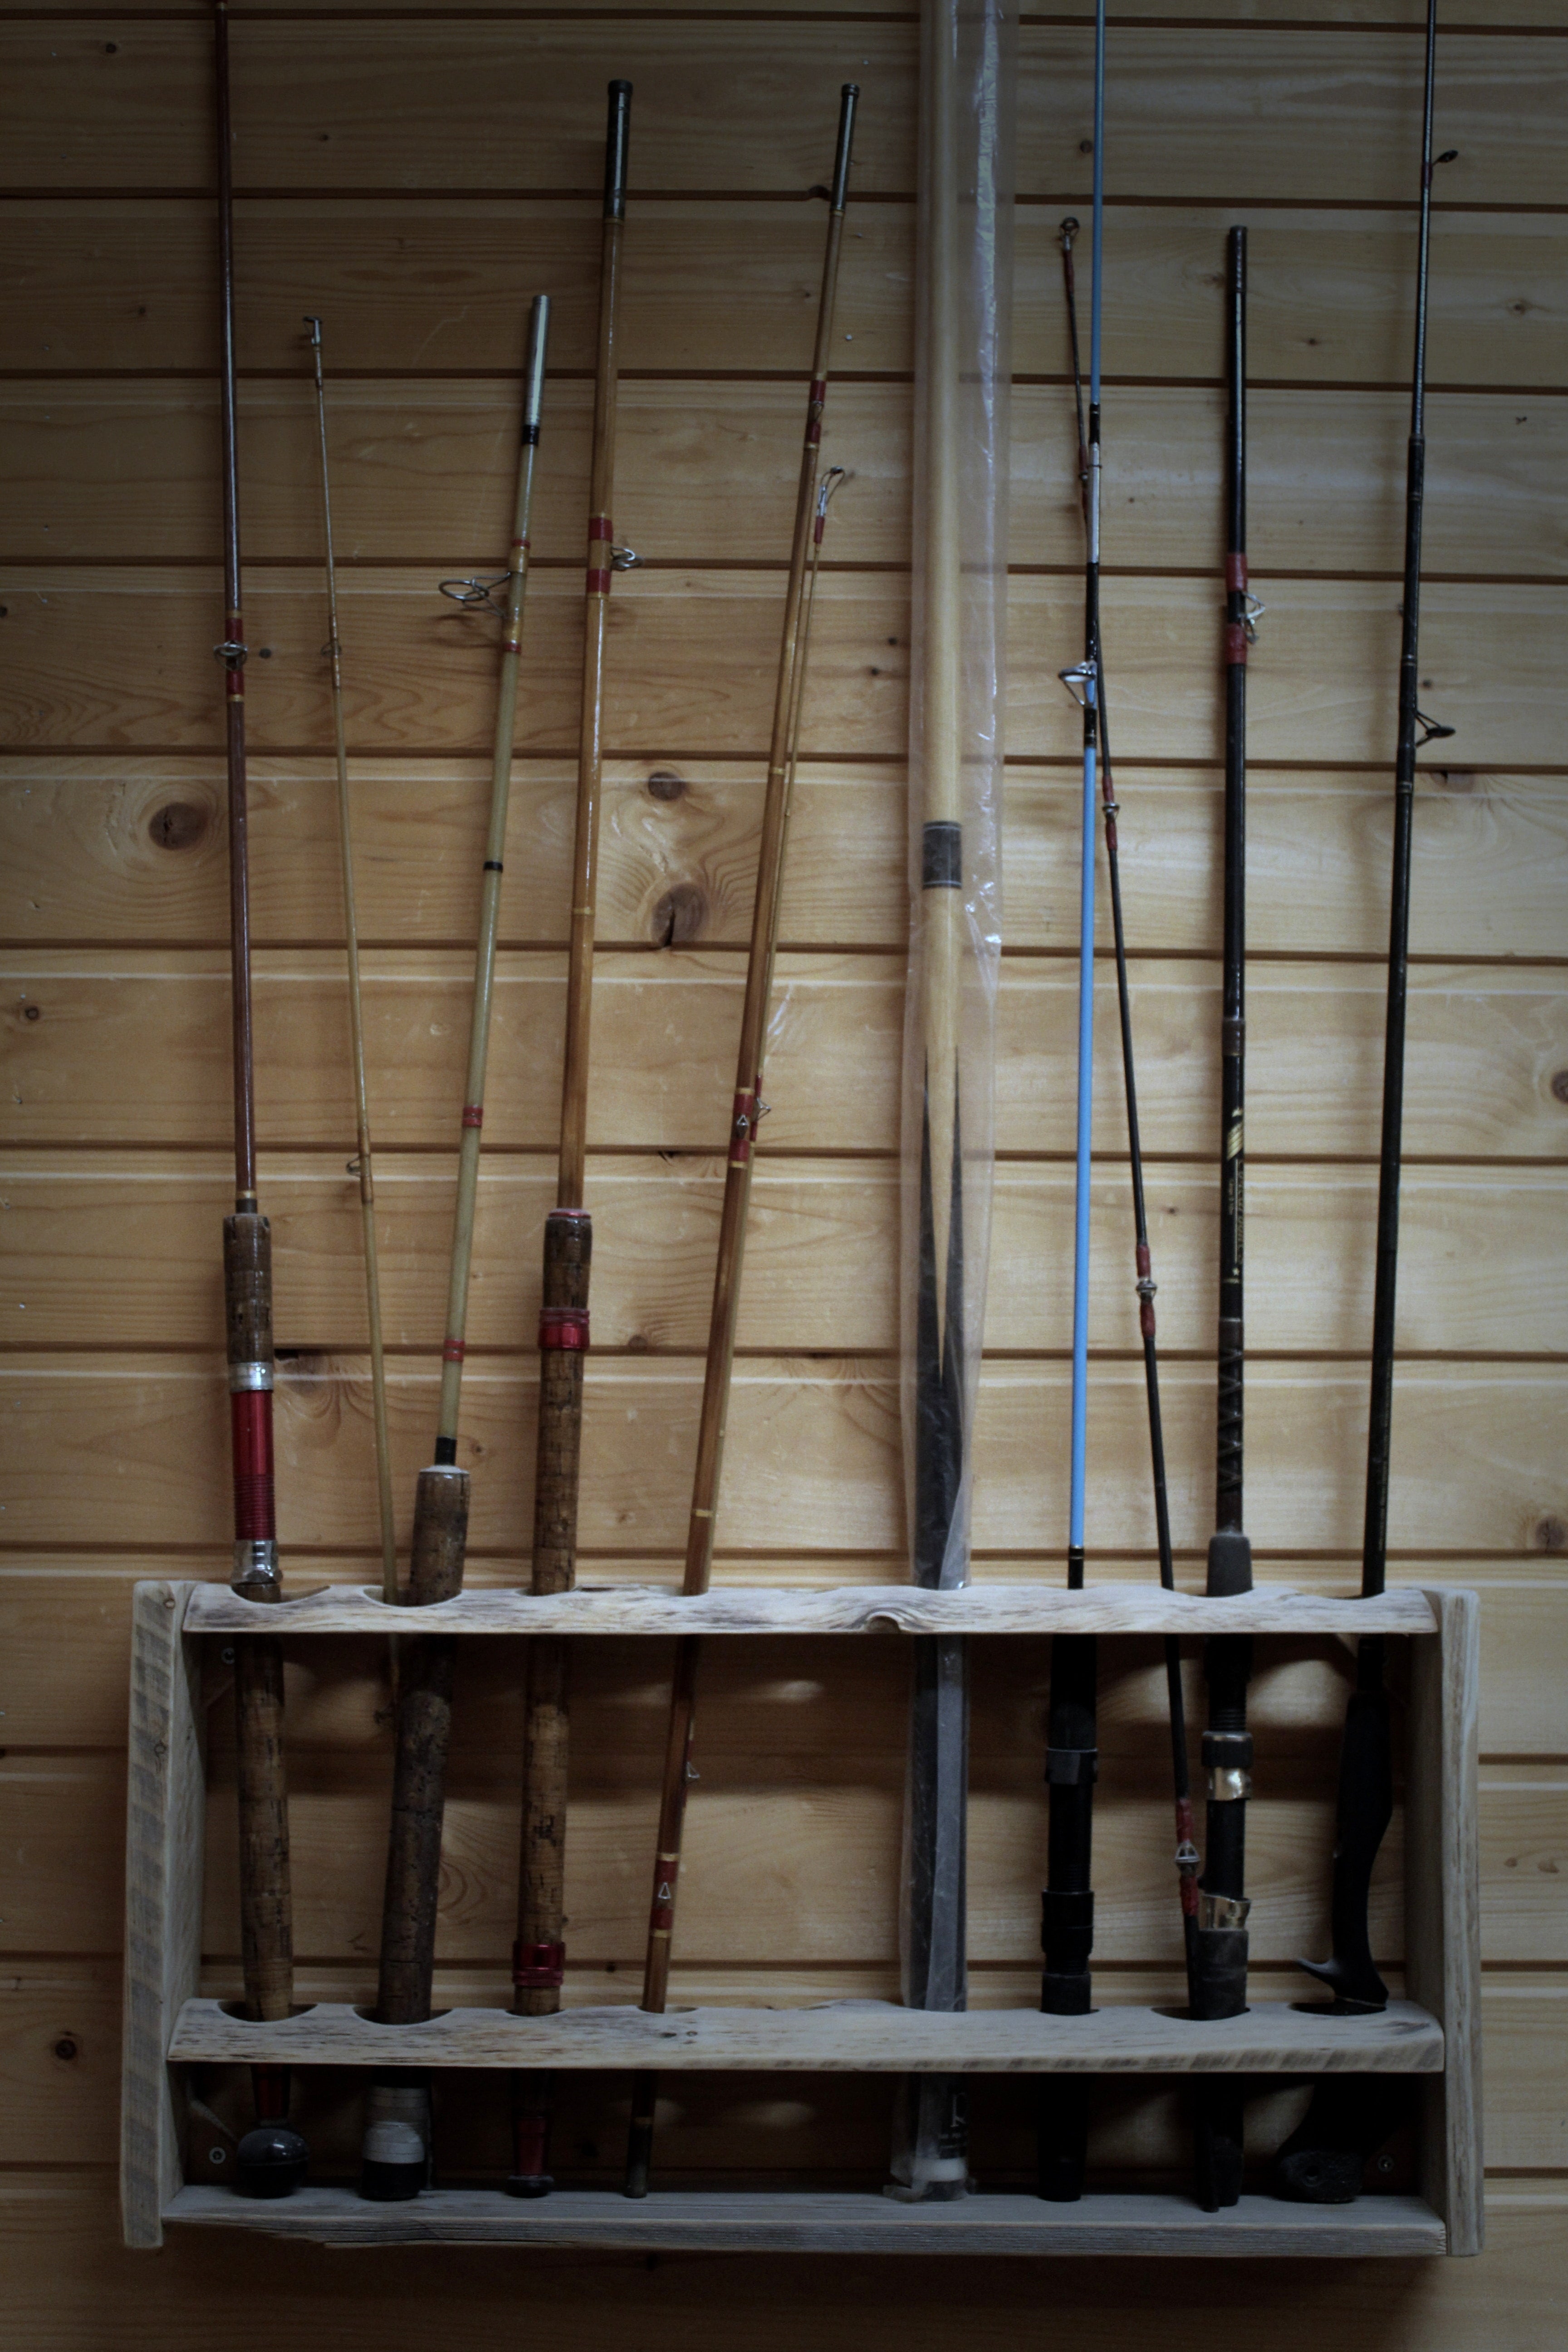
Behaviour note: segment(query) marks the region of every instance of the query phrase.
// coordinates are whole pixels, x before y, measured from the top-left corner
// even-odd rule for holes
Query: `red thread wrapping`
[[[1248,585],[1247,560],[1245,553],[1227,553],[1226,560],[1226,582],[1227,589],[1233,592],[1245,592]]]
[[[588,536],[590,542],[595,540],[610,541],[613,536],[612,523],[609,515],[599,515],[589,519]]]
[[[1136,1244],[1135,1254],[1137,1274],[1141,1279],[1149,1277],[1152,1271],[1151,1254],[1147,1244],[1140,1243]]]
[[[520,1940],[514,1943],[512,1956],[512,1983],[517,1990],[545,1990],[560,1988],[563,1980],[564,1945],[561,1942],[524,1942]]]
[[[541,1350],[585,1350],[589,1345],[589,1315],[586,1309],[545,1307],[541,1310],[538,1344]]]
[[[589,568],[586,573],[586,593],[590,595],[607,595],[610,590],[611,572],[605,568]]]
[[[465,1105],[461,1116],[461,1126],[465,1129],[482,1129],[484,1112],[482,1105]]]
[[[659,1856],[656,1864],[656,1881],[649,1924],[654,1931],[672,1932],[676,1886],[679,1865],[679,1856]]]
[[[1238,623],[1227,623],[1225,629],[1225,658],[1226,666],[1245,666],[1247,659],[1247,645],[1245,625]]]
[[[460,1364],[465,1360],[466,1351],[466,1344],[463,1340],[447,1339],[444,1343],[442,1353],[443,1362]]]
[[[826,383],[825,379],[813,379],[810,385],[808,397],[809,404],[820,407],[826,398]]]
[[[236,1538],[242,1541],[270,1541],[276,1538],[271,1391],[249,1390],[230,1394]]]

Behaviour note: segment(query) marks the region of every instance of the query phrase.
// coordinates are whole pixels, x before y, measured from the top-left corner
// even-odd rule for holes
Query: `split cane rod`
[[[541,295],[531,304],[514,525],[504,592],[489,814],[482,867],[479,936],[464,1096],[435,1462],[418,1475],[407,1603],[416,1609],[452,1598],[462,1589],[471,1475],[457,1460],[465,1337],[527,573],[530,520],[545,370],[549,299]],[[427,1635],[408,1641],[399,1677],[394,1786],[379,1974],[378,2019],[388,2024],[417,2023],[429,2017],[456,1643],[454,1637]],[[372,2085],[361,2192],[381,2201],[416,2196],[428,2177],[428,2093],[423,2078],[402,2069]],[[454,581],[442,587],[466,604],[493,604],[489,587]]]
[[[781,643],[703,1391],[682,1591],[691,1596],[708,1590],[734,1348],[748,1200],[761,1099],[763,1061],[789,797],[792,722],[799,719],[796,672],[802,659],[802,614],[813,550],[818,458],[858,88],[849,83],[843,89]],[[641,2007],[658,2014],[666,2007],[677,1887],[693,1727],[699,1641],[689,1635],[677,1643]],[[650,2074],[635,2079],[626,2184],[628,2196],[647,2195],[651,2158],[657,2081]]]
[[[355,1093],[357,1150],[354,1167],[360,1195],[383,1566],[383,1597],[391,1605],[397,1601],[397,1567],[380,1294],[372,1150],[369,1118],[342,667],[342,648],[335,573],[321,318],[308,315],[319,433],[329,637],[325,650],[330,662],[353,1064]]]
[[[616,558],[612,522],[618,381],[619,308],[632,85],[619,79],[609,83],[595,381],[584,589],[584,632],[557,1200],[545,1223],[539,1344],[540,1364],[531,1592],[567,1591],[574,1583],[585,1350],[588,1346],[592,1220],[584,1202],[586,1118],[603,751],[603,713],[608,601]],[[569,1696],[567,1645],[561,1637],[535,1635],[529,1643],[524,1701],[523,1786],[517,1936],[512,1958],[514,2014],[541,2017],[559,2011],[564,1968],[564,1849],[568,1790]],[[512,2076],[513,2168],[506,2185],[511,2194],[527,2197],[548,2192],[549,2076],[531,2069]]]

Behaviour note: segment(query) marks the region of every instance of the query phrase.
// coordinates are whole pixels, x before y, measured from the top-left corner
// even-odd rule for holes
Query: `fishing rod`
[[[792,772],[800,709],[795,674],[804,659],[801,628],[808,569],[816,545],[817,470],[858,87],[843,85],[782,633],[753,906],[682,1591],[695,1596],[709,1586],[742,1265],[745,1228],[757,1126],[763,1110],[761,1087]],[[675,1906],[693,1729],[699,1642],[688,1635],[677,1643],[641,2007],[658,2014],[666,2008]],[[625,2182],[628,2197],[647,2194],[658,2078],[643,2073],[635,2077]]]
[[[1131,998],[1120,870],[1117,800],[1109,736],[1108,696],[1102,647],[1097,647],[1094,682],[1098,690],[1099,774],[1112,921],[1133,1214],[1135,1284],[1144,1363],[1159,1573],[1163,1589],[1174,1591],[1173,1559],[1158,1362],[1155,1296],[1148,1224],[1132,1035]],[[1197,1926],[1197,1851],[1194,1842],[1179,1638],[1167,1634],[1163,1642],[1177,1843],[1174,1856],[1190,1991]],[[1089,462],[1084,433],[1073,246],[1079,224],[1069,216],[1059,226],[1079,432],[1080,482],[1087,495]]]
[[[474,992],[465,1086],[435,1463],[419,1472],[406,1604],[416,1609],[450,1599],[462,1589],[471,1475],[457,1462],[458,1418],[499,917],[528,564],[530,519],[545,372],[550,299],[540,295],[531,302],[514,522],[507,572],[499,580],[442,583],[457,602],[499,612],[502,624],[489,814],[483,862]],[[451,1635],[426,1635],[408,1642],[399,1673],[394,1783],[380,1959],[377,2019],[390,2024],[420,2023],[430,2012],[447,1759],[449,1744],[456,1643]],[[416,2196],[429,2178],[429,2091],[425,2077],[401,2068],[373,2083],[368,2104],[360,2193],[379,2202]]]
[[[1415,773],[1417,751],[1455,732],[1418,709],[1419,605],[1425,464],[1425,402],[1437,0],[1427,0],[1411,415],[1408,446],[1386,1018],[1362,1585],[1363,1598],[1385,1591],[1394,1351]],[[1372,1956],[1368,1905],[1372,1871],[1393,1811],[1392,1741],[1383,1635],[1363,1634],[1358,1644],[1355,1687],[1348,1703],[1340,1768],[1331,1900],[1331,1958],[1300,1964],[1330,1990],[1335,2014],[1376,2013],[1386,2006],[1388,1992]],[[1359,2193],[1364,2163],[1393,2126],[1389,2101],[1373,2078],[1320,2084],[1304,2123],[1279,2153],[1279,2175],[1285,2192],[1307,2202],[1347,2202]]]
[[[1251,1546],[1243,1526],[1244,1393],[1245,793],[1247,662],[1260,606],[1248,591],[1246,522],[1246,229],[1233,226],[1227,238],[1226,594],[1222,634],[1226,689],[1215,1526],[1208,1546],[1205,1590],[1210,1598],[1244,1594],[1254,1587]],[[1246,2013],[1249,1903],[1245,1894],[1245,1807],[1251,1791],[1253,1740],[1245,1725],[1253,1647],[1249,1635],[1211,1635],[1205,1651],[1209,1719],[1201,1749],[1207,1778],[1205,1870],[1199,1884],[1198,1933],[1190,1979],[1192,2015],[1205,2021],[1237,2017]],[[1241,2084],[1231,2075],[1201,2077],[1197,2087],[1196,2163],[1198,2202],[1207,2211],[1236,2204],[1242,2182],[1244,2108]]]
[[[534,1517],[530,1590],[536,1595],[568,1591],[574,1583],[585,1350],[588,1347],[592,1221],[584,1202],[587,1091],[603,750],[603,705],[608,604],[613,571],[625,566],[629,551],[615,550],[610,512],[614,487],[618,371],[619,299],[633,85],[614,79],[608,89],[596,365],[584,587],[585,614],[557,1199],[544,1228]],[[564,1865],[569,1736],[568,1651],[563,1637],[535,1635],[528,1645],[524,1709],[522,1812],[517,1935],[512,1956],[513,2014],[542,2017],[559,2011],[564,1968]],[[530,2198],[549,2192],[550,2082],[547,2074],[529,2069],[511,2077],[513,2169],[505,2185],[510,2194]]]
[[[330,661],[349,996],[351,1045],[355,1092],[357,1150],[353,1169],[359,1185],[372,1381],[373,1408],[383,1560],[383,1599],[391,1605],[398,1601],[397,1567],[365,1058],[342,666],[342,650],[334,559],[321,318],[306,315],[313,368],[320,451],[329,638],[325,651]]]
[[[276,1530],[273,1423],[274,1376],[270,1226],[258,1202],[248,874],[244,635],[241,604],[230,79],[226,0],[216,0],[215,31],[220,371],[226,638],[215,650],[225,670],[236,1202],[224,1225],[227,1378],[230,1396],[235,1534],[232,1590],[252,1601],[270,1602],[282,1599]],[[246,2014],[256,2021],[280,2021],[291,2014],[293,1970],[289,1822],[283,1744],[284,1694],[282,1650],[276,1636],[243,1636],[234,1644],[242,1954]],[[307,2143],[287,2126],[291,2078],[288,2067],[266,2064],[250,2069],[257,2127],[243,2137],[236,2153],[239,2193],[268,2198],[288,2195],[303,2182],[308,2164]]]
[[[1080,895],[1068,1590],[1083,1587],[1090,1213],[1097,769],[1100,716],[1100,355],[1102,299],[1105,5],[1097,0],[1095,27],[1092,239],[1084,656],[1078,669],[1062,674],[1083,710],[1081,876]],[[1052,1639],[1046,1777],[1048,1789],[1047,1885],[1042,1898],[1042,2011],[1063,2017],[1088,2014],[1090,2005],[1092,1795],[1097,1773],[1097,1643],[1094,1635],[1057,1635]],[[1070,2202],[1081,2198],[1087,2152],[1088,2081],[1082,2077],[1041,2078],[1037,2191],[1049,2201]]]

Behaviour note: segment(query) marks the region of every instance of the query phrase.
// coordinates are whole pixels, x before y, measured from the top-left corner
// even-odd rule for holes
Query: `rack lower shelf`
[[[369,2203],[346,2188],[306,2188],[285,2200],[250,2200],[216,2188],[182,2188],[163,2210],[165,2223],[247,2229],[252,2232],[337,2245],[468,2242],[629,2251],[752,2252],[1281,2257],[1429,2256],[1447,2251],[1446,2226],[1428,2204],[1413,2196],[1373,2196],[1343,2208],[1289,2204],[1268,2197],[1246,2196],[1226,2212],[1205,2214],[1188,2200],[1165,2194],[1090,2195],[1072,2206],[1053,2206],[1026,2195],[980,2193],[952,2203],[910,2205],[872,2193],[805,2190],[663,2191],[632,2201],[615,2189],[563,2189],[540,2200],[515,2200],[500,2190],[437,2189],[402,2205]]]
[[[460,2008],[417,2025],[381,2025],[348,2004],[321,2004],[280,2022],[263,2024],[235,2016],[219,2001],[197,1999],[183,2004],[168,2053],[173,2062],[311,2064],[689,2071],[1183,2073],[1186,2072],[1442,2074],[1444,2031],[1427,2011],[1408,2000],[1393,2001],[1379,2016],[1333,2017],[1326,2008],[1261,2002],[1240,2018],[1203,2024],[1158,2009],[1115,2005],[1070,2020],[1016,2008],[934,2014],[880,2001],[851,2001],[799,2009],[716,2007],[649,2014],[632,2005],[570,2009],[550,2018],[525,2019],[499,2009]]]

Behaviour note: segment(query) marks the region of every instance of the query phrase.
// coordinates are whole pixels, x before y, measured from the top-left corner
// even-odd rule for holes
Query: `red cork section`
[[[1245,625],[1238,623],[1226,623],[1225,630],[1225,660],[1226,666],[1245,666],[1247,660],[1247,645]]]
[[[271,1392],[248,1389],[230,1395],[231,1409],[236,1538],[242,1541],[273,1540],[276,1535]]]
[[[1226,559],[1226,583],[1229,591],[1246,591],[1248,585],[1247,560],[1245,553],[1228,553]]]
[[[543,1307],[541,1312],[538,1344],[541,1350],[585,1350],[589,1345],[589,1316],[586,1309]]]
[[[482,1129],[484,1113],[482,1105],[466,1105],[463,1108],[461,1116],[461,1126],[465,1129]]]
[[[514,1943],[512,1956],[512,1981],[515,1989],[527,1990],[559,1989],[563,1981],[564,1946],[563,1942],[518,1942]]]

